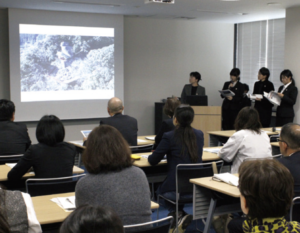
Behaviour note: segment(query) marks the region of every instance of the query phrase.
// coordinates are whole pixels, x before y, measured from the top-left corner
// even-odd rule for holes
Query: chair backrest
[[[276,158],[277,159],[282,158],[282,154],[278,154],[276,155],[272,155],[272,158]]]
[[[40,179],[38,178],[33,178],[27,179],[25,183],[26,187],[26,192],[30,194],[32,196],[37,196],[44,195],[57,194],[61,193],[74,192],[77,181],[84,176],[86,175],[84,174],[79,174],[81,175],[76,175],[67,177],[51,178]]]
[[[192,193],[193,191],[193,184],[188,180],[195,178],[210,177],[214,175],[212,164],[213,163],[197,163],[195,164],[181,164],[177,165],[176,170],[176,192],[179,193]],[[217,167],[219,173],[223,165],[223,161],[221,160],[215,162]]]
[[[290,220],[288,221],[296,221],[300,222],[300,197],[295,197],[293,200],[293,202],[290,209]]]
[[[23,156],[23,154],[18,154],[20,155],[0,155],[0,164],[11,163],[17,163]]]
[[[168,216],[168,217],[161,219],[153,221],[140,224],[130,225],[128,225],[124,226],[125,232],[126,233],[132,232],[147,233],[168,233],[171,225],[173,221],[173,217],[172,216]]]
[[[134,146],[130,146],[130,148],[132,152],[132,154],[141,153],[147,152],[151,152],[153,147],[153,146],[151,143],[150,145]]]

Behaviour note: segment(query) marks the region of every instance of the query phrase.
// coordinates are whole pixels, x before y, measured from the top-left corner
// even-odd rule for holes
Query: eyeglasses
[[[278,143],[279,142],[283,142],[287,144],[288,146],[288,143],[286,141],[282,140],[279,138],[277,138]]]

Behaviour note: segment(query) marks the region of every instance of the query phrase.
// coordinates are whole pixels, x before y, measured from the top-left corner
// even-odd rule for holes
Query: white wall
[[[295,7],[293,8],[288,8],[286,11],[286,15],[285,38],[285,55],[284,53],[285,61],[285,69],[290,69],[293,74],[293,78],[295,79],[296,85],[298,88],[298,92],[300,92],[300,68],[299,64],[300,48],[300,7]],[[295,114],[294,123],[300,123],[300,103],[299,96],[300,98],[300,93],[298,93],[298,97],[296,103],[294,107]]]
[[[125,107],[126,113],[138,118],[139,130],[139,135],[154,134],[154,102],[158,102],[162,99],[173,95],[180,96],[183,86],[188,83],[189,75],[190,71],[200,71],[203,81],[200,81],[200,85],[205,86],[208,97],[208,105],[221,105],[221,98],[217,91],[223,87],[223,83],[229,79],[229,73],[233,66],[234,24],[227,24],[178,20],[153,19],[141,18],[125,17],[124,21],[125,37],[124,50],[125,100]]]
[[[222,88],[224,82],[229,79],[229,73],[233,65],[234,24],[230,24],[174,20],[155,19],[124,17],[124,95],[125,113],[138,119],[139,125],[139,135],[154,134],[154,102],[158,102],[163,98],[174,95],[180,96],[183,86],[188,83],[189,73],[192,71],[199,71],[204,79],[199,84],[205,87],[209,101],[209,105],[221,105],[221,99],[217,91]],[[0,10],[0,52],[4,47],[4,53],[0,53],[0,98],[9,98],[8,49],[8,45],[7,10]],[[66,129],[66,136],[65,140],[75,140],[81,138],[80,129],[90,129],[98,125],[98,119],[92,120],[84,120],[64,121]],[[36,143],[35,134],[35,129],[37,122],[27,123],[32,141]]]

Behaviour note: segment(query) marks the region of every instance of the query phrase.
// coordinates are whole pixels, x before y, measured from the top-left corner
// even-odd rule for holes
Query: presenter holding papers
[[[198,72],[192,72],[191,71],[189,80],[190,84],[186,84],[183,89],[182,91],[181,98],[181,103],[187,103],[187,98],[185,97],[193,95],[191,96],[197,95],[204,96],[205,94],[205,88],[199,85],[199,81],[201,80],[201,74]]]
[[[289,70],[285,70],[281,72],[280,76],[280,80],[284,85],[280,86],[278,92],[279,97],[281,98],[281,102],[280,106],[277,107],[276,118],[276,126],[282,126],[288,123],[289,123],[293,122],[294,116],[294,111],[293,107],[296,102],[298,91],[297,87],[295,85],[292,72]]]
[[[242,83],[240,83],[240,70],[237,68],[235,68],[231,70],[230,75],[230,81],[224,83],[224,85],[222,89],[223,93],[225,91],[224,96],[222,92],[220,97],[225,99],[224,100],[222,106],[222,129],[225,130],[230,130],[234,129],[234,122],[242,106],[242,102],[244,90],[244,87]],[[228,91],[228,95],[226,93],[227,93]]]
[[[274,91],[274,87],[273,83],[268,80],[270,75],[270,72],[268,68],[262,67],[258,72],[258,80],[260,81],[255,82],[254,86],[253,95],[254,93],[256,97],[255,99],[255,103],[254,107],[255,107],[259,114],[259,117],[263,128],[265,128],[270,127],[272,110],[273,105],[272,102],[265,97],[264,92],[269,93],[273,91]]]

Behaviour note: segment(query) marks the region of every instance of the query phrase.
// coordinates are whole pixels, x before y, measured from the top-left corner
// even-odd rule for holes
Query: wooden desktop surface
[[[237,131],[233,130],[226,130],[222,131],[209,131],[206,133],[213,135],[226,137],[230,137]],[[275,135],[280,134],[280,131],[278,131],[272,132],[272,128],[263,128],[263,130],[267,132],[268,135]],[[276,127],[279,128],[281,127]]]
[[[66,197],[73,196],[75,195],[74,191],[69,193],[49,195],[48,195],[33,197],[32,198],[33,205],[36,213],[37,218],[41,225],[42,224],[46,224],[63,222],[64,220],[71,212],[66,212],[55,203],[50,200],[51,199],[57,197]],[[160,206],[156,203],[151,201],[151,209],[156,209]]]
[[[152,145],[156,142],[153,140],[149,140],[145,138],[148,137],[155,137],[155,135],[148,135],[144,136],[138,136],[138,146],[147,145]],[[67,142],[70,143],[82,149],[84,149],[87,147],[83,146],[83,140],[77,140],[75,141],[71,141]]]
[[[9,166],[5,165],[0,165],[0,181],[7,181],[7,176],[8,172],[12,169]],[[73,174],[79,174],[84,173],[84,170],[76,166],[74,166],[73,169]],[[27,173],[22,177],[27,178],[32,177],[32,179],[35,175],[33,174]]]
[[[279,142],[272,142],[271,144],[272,146],[279,147]]]
[[[238,187],[222,182],[212,180],[212,177],[204,177],[206,178],[202,178],[190,179],[190,182],[197,185],[222,193],[223,193],[227,195],[238,198],[240,197],[240,192],[238,188]]]
[[[204,162],[211,161],[220,160],[220,158],[217,154],[209,152],[203,151],[202,160]],[[141,157],[141,159],[139,160],[135,160],[133,164],[134,166],[141,167],[148,167],[152,166],[148,163],[148,159],[146,158]],[[145,153],[143,153],[133,154],[136,155],[140,156],[145,155],[149,155],[152,153],[147,152]],[[208,147],[206,148],[202,148],[205,149],[220,148],[222,147]],[[164,162],[161,162],[157,165],[162,165],[167,163],[167,161],[162,161]]]

